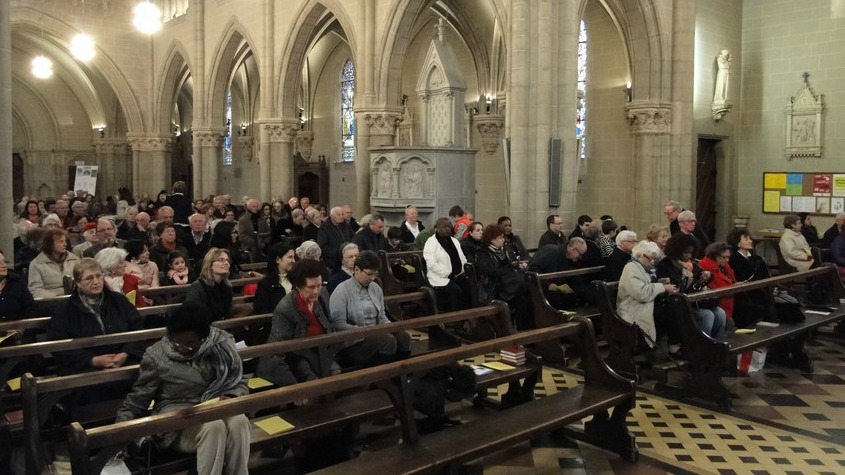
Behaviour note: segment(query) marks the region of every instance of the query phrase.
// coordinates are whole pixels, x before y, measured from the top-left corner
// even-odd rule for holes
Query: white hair
[[[304,242],[295,250],[295,254],[298,259],[309,259],[320,260],[321,256],[321,247],[315,242],[310,240]]]
[[[623,230],[618,233],[615,238],[615,242],[617,246],[622,242],[632,240],[636,240],[638,235],[634,232],[629,230]]]
[[[118,267],[126,259],[128,252],[124,249],[113,247],[105,248],[97,252],[94,259],[100,266],[104,272],[109,272]]]
[[[646,240],[642,240],[633,247],[632,252],[633,257],[638,258],[645,256],[649,257],[653,261],[657,261],[663,258],[663,252],[655,242]]]

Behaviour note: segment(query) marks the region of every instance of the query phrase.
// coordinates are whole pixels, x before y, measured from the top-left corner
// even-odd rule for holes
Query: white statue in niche
[[[389,162],[385,160],[380,166],[379,169],[378,179],[379,183],[378,188],[378,197],[390,197],[391,193],[391,186],[392,182],[391,171],[391,166]]]
[[[402,187],[405,197],[412,198],[423,198],[423,182],[424,168],[422,164],[416,161],[410,163],[403,168],[402,181]]]
[[[729,88],[730,72],[732,57],[728,49],[721,50],[721,51],[717,58],[718,71],[716,78],[716,83],[714,97],[714,102],[722,102],[727,101]]]

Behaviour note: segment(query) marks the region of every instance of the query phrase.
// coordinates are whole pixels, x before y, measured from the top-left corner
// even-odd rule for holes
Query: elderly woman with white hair
[[[605,267],[605,280],[609,282],[616,281],[620,279],[624,268],[631,259],[632,254],[632,250],[637,243],[637,234],[629,230],[623,230],[618,233],[615,238],[615,247],[613,251],[610,255],[603,259]]]
[[[125,249],[111,247],[100,250],[95,256],[94,259],[101,268],[103,273],[106,286],[112,291],[122,293],[138,308],[146,306],[139,287],[140,282],[140,278],[126,272],[127,262],[126,260],[128,253]]]
[[[663,257],[663,253],[655,243],[650,241],[641,241],[632,248],[632,258],[625,266],[619,281],[617,300],[617,312],[623,320],[637,325],[646,337],[646,341],[649,347],[653,347],[657,338],[657,328],[659,324],[655,324],[655,300],[662,294],[677,292],[677,287],[673,284],[658,282],[656,270],[654,264]]]
[[[314,241],[304,241],[295,251],[296,260],[299,261],[305,259],[311,259],[321,261],[322,252],[320,246]],[[323,265],[322,275],[324,283],[329,281],[331,275],[328,269]]]

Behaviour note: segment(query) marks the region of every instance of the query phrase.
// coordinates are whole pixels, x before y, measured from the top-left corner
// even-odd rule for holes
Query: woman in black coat
[[[202,261],[202,270],[199,277],[189,288],[184,303],[204,306],[208,308],[210,312],[209,317],[211,321],[223,320],[230,317],[233,309],[233,293],[228,277],[232,260],[228,250],[211,247]]]
[[[5,321],[18,320],[28,316],[27,313],[31,308],[34,301],[25,281],[17,274],[10,271],[6,262],[5,254],[0,249],[0,321]]]
[[[758,280],[770,277],[768,266],[764,259],[753,252],[754,244],[749,232],[745,229],[735,229],[728,234],[726,241],[733,249],[729,263],[734,272],[737,282]],[[747,328],[752,327],[767,316],[774,315],[773,300],[770,289],[764,288],[741,293],[736,295],[734,300],[733,321],[738,328]]]
[[[242,261],[239,248],[237,222],[220,221],[215,225],[209,247],[221,249],[225,249],[228,253],[231,260],[229,272],[229,279],[234,279],[240,277],[242,272],[240,265]]]
[[[292,288],[287,276],[295,262],[295,247],[281,243],[272,246],[269,251],[265,275],[258,284],[254,300],[254,314],[263,314],[273,312],[280,301]]]
[[[518,331],[534,327],[529,318],[527,294],[523,275],[511,261],[504,247],[505,243],[505,229],[499,225],[488,225],[484,230],[482,240],[486,247],[478,253],[477,264],[484,300],[499,299],[507,302],[512,311],[512,316]]]

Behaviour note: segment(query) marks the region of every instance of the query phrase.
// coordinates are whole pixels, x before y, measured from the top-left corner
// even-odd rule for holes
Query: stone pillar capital
[[[301,154],[302,158],[309,161],[312,155],[312,148],[314,137],[313,131],[300,130],[296,135],[295,142],[295,153],[297,152]]]
[[[224,145],[225,133],[225,129],[198,129],[192,131],[192,138],[194,143],[198,143],[201,147],[221,147]]]
[[[626,106],[626,118],[631,132],[635,135],[667,135],[671,132],[672,120],[672,111],[671,106],[667,104],[645,103],[639,103],[634,102]]]
[[[392,108],[390,109],[368,110],[360,110],[356,111],[363,118],[363,122],[368,126],[370,136],[394,136],[396,129],[402,119],[402,108]]]
[[[168,135],[142,134],[131,134],[127,134],[127,140],[133,151],[149,152],[150,151],[169,151],[172,145],[172,137]]]
[[[473,120],[481,136],[483,149],[488,154],[492,154],[496,152],[499,146],[500,139],[504,125],[504,116],[500,115],[481,114],[473,117]]]
[[[126,140],[118,138],[98,138],[94,138],[93,145],[96,154],[111,154],[124,152],[128,144]]]
[[[289,143],[293,142],[297,134],[300,130],[300,122],[295,119],[282,119],[280,120],[266,121],[261,123],[262,128],[266,132],[270,142],[279,143]]]

